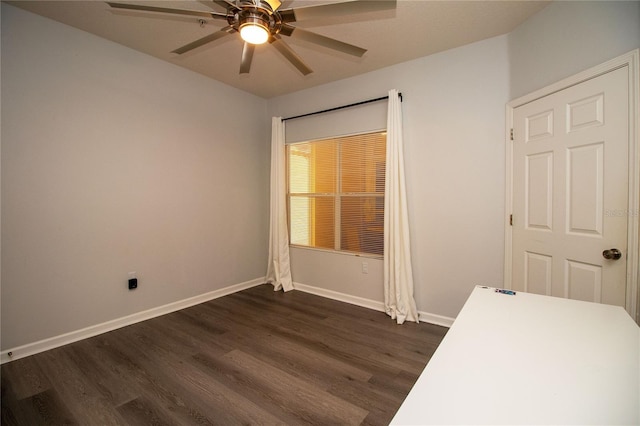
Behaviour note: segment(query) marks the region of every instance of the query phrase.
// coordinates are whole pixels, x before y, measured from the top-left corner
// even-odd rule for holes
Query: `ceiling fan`
[[[299,39],[354,56],[361,57],[367,50],[362,48],[290,25],[291,23],[300,21],[341,16],[392,9],[396,8],[396,0],[356,0],[327,4],[285,9],[280,9],[281,4],[280,0],[211,0],[210,4],[224,7],[227,12],[223,13],[196,10],[169,8],[146,5],[107,2],[111,8],[164,13],[215,19],[226,20],[228,25],[218,31],[173,50],[172,53],[182,54],[231,34],[238,33],[244,41],[239,74],[249,73],[256,44],[268,42],[304,75],[311,73],[312,69],[301,59],[280,36],[285,36]]]

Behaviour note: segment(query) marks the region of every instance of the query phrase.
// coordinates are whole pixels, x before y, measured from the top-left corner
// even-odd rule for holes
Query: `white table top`
[[[497,294],[493,288],[476,287],[452,326],[392,421],[392,425],[448,424],[640,424],[640,329],[623,308],[519,292],[515,295]]]

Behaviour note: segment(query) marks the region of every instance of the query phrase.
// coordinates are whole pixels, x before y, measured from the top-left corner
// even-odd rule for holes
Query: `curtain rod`
[[[390,96],[385,96],[377,98],[358,102],[346,105],[336,107],[319,111],[304,114],[285,118],[281,119],[284,121],[296,119],[334,111],[352,107],[370,103],[388,99]],[[398,93],[401,103],[402,101],[402,93]]]

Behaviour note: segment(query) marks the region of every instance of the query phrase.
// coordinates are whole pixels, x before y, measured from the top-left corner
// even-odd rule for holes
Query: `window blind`
[[[288,198],[290,243],[295,245],[374,255],[383,255],[384,186],[386,147],[386,132],[373,132],[362,134],[297,143],[287,145]]]

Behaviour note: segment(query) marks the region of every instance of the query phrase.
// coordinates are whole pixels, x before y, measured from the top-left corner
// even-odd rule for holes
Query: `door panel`
[[[526,156],[525,188],[526,192],[526,226],[530,229],[546,230],[551,231],[552,227],[553,187],[553,152],[545,152]]]
[[[625,306],[626,288],[627,217],[616,212],[628,212],[628,68],[623,67],[518,107],[514,111],[513,178],[512,288],[516,290]],[[604,249],[618,248],[624,254],[619,260],[605,260],[602,255]]]
[[[602,290],[602,267],[598,265],[594,265],[571,260],[566,260],[565,267],[565,297],[573,299],[600,303]]]
[[[603,202],[603,167],[604,142],[594,144],[569,148],[567,152],[567,201],[566,206],[567,216],[567,232],[576,235],[602,236],[604,207]]]
[[[527,251],[525,254],[525,276],[524,291],[537,294],[550,294],[551,290],[552,258],[551,256]]]

